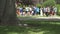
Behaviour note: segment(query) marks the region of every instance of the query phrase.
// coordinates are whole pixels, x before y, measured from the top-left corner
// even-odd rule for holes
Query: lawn
[[[0,34],[60,34],[60,22],[51,22],[43,21],[45,22],[39,21],[21,21],[21,23],[25,23],[29,25],[27,27],[23,26],[0,26]]]
[[[37,20],[38,21],[32,20],[28,20],[26,21],[25,19],[24,21],[20,21],[20,23],[24,24],[28,24],[28,26],[27,27],[23,26],[22,27],[20,26],[1,26],[0,29],[0,33],[3,34],[60,34],[60,20],[59,22],[55,21],[54,22],[48,21],[50,22],[45,21],[41,21]],[[17,18],[24,18],[22,19],[27,18],[31,18],[42,17],[40,16],[21,16]],[[59,5],[58,4],[58,6],[59,6]]]

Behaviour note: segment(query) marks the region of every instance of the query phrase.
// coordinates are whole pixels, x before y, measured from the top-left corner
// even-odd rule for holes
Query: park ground
[[[19,21],[23,24],[27,24],[27,26],[0,26],[0,34],[60,34],[60,22],[54,21],[50,22],[52,21],[49,22],[45,21],[40,21],[36,20],[38,21],[32,20],[26,20],[28,21],[24,20],[23,21]]]
[[[36,20],[34,19],[34,20],[30,20],[31,19],[31,17],[19,17],[20,19],[22,19],[22,20],[20,20],[20,22],[19,23],[21,23],[21,24],[27,24],[27,26],[0,26],[0,34],[60,34],[60,21],[44,21],[43,20],[41,21],[39,20],[39,18],[42,18],[42,17],[39,17],[37,18],[38,20]],[[36,17],[32,16],[32,18],[36,18]],[[27,18],[27,20],[23,20]],[[57,18],[57,17],[54,17],[54,18]],[[59,7],[60,5],[58,5]],[[60,17],[58,17],[59,19]],[[46,18],[46,17],[43,17]],[[48,18],[49,18],[49,17]],[[51,18],[52,18],[52,17]],[[29,18],[30,18],[30,19]],[[28,19],[29,19],[29,20]]]

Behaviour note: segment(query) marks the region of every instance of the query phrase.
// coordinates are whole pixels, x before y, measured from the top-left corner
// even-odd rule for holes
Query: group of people
[[[21,7],[17,7],[17,9],[16,14],[20,16],[28,16],[26,15],[31,16],[37,15],[44,16],[53,16],[57,14],[57,7],[53,6],[48,7],[50,6],[45,7],[41,7],[31,6],[25,6]]]

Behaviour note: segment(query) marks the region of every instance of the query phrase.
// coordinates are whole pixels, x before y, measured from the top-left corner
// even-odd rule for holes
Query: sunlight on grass
[[[46,32],[50,32],[48,31],[43,31],[37,32],[29,31],[29,34],[44,34]]]
[[[56,23],[50,22],[50,24],[53,24],[60,25],[60,22],[54,22]]]
[[[27,34],[27,33],[30,34],[45,34],[43,33],[48,32],[50,31],[45,31],[37,32],[29,31],[26,33],[21,33],[11,32],[6,33],[9,34]]]
[[[9,32],[6,34],[18,34],[20,33],[13,32]]]

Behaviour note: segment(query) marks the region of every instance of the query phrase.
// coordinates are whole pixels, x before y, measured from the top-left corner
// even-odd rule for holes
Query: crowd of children
[[[25,6],[21,7],[17,7],[17,9],[16,14],[20,16],[32,16],[36,15],[45,16],[53,16],[57,14],[57,7],[53,6],[42,7],[30,6]]]

